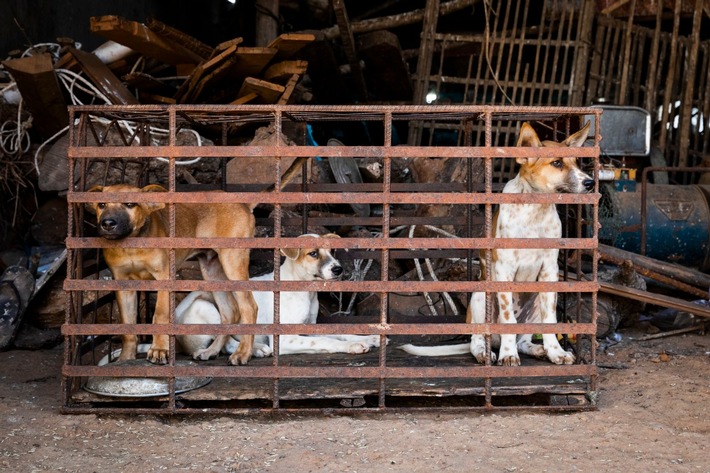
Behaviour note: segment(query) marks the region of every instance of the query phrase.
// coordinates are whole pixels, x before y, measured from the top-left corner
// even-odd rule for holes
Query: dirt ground
[[[600,395],[597,411],[561,414],[539,413],[452,414],[420,413],[343,416],[215,417],[184,417],[59,415],[62,347],[40,351],[9,351],[0,353],[0,471],[17,472],[56,471],[104,472],[202,471],[217,472],[355,472],[388,471],[402,472],[467,471],[522,472],[526,471],[691,472],[710,472],[710,336],[693,334],[642,342],[634,340],[642,332],[626,331],[621,342],[600,353]]]

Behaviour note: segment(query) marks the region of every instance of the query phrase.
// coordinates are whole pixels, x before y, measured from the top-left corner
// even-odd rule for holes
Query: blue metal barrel
[[[662,185],[648,184],[646,199],[646,256],[665,261],[676,263],[706,271],[710,268],[710,211],[708,203],[710,199],[710,187],[693,185]],[[640,253],[641,235],[641,192],[639,186],[635,192],[616,192],[611,185],[605,183],[602,187],[602,198],[599,209],[601,228],[599,234],[600,242],[635,253]]]

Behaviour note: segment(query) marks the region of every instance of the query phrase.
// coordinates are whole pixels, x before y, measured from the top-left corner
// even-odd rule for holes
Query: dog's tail
[[[280,191],[284,189],[287,184],[297,175],[300,170],[301,166],[305,163],[308,157],[298,157],[293,161],[289,167],[284,173],[281,178],[279,189]],[[273,184],[268,187],[260,192],[267,193],[273,192],[276,188],[277,185]],[[253,203],[249,205],[252,211],[259,203]]]
[[[410,344],[403,345],[398,347],[408,353],[417,356],[427,356],[431,357],[436,356],[447,356],[465,354],[470,353],[470,343],[462,343],[464,344],[431,346],[418,346]]]

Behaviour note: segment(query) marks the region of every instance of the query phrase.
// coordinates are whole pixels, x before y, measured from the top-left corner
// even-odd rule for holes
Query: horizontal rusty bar
[[[228,204],[241,203],[288,204],[292,203],[325,204],[361,203],[382,204],[498,204],[593,204],[599,201],[600,193],[578,194],[480,193],[406,193],[341,192],[335,193],[311,192],[186,192],[116,193],[75,192],[67,194],[68,203],[152,202],[169,203],[219,203]]]
[[[592,365],[576,365],[524,366],[491,366],[477,365],[472,361],[471,366],[444,367],[374,367],[352,366],[344,367],[322,366],[318,367],[278,366],[216,366],[212,365],[188,366],[161,366],[157,365],[145,366],[87,366],[65,365],[61,371],[64,376],[78,377],[93,376],[138,377],[200,377],[279,378],[399,378],[458,378],[462,377],[481,378],[531,377],[550,376],[587,376],[596,374],[597,368]]]
[[[72,159],[107,158],[145,158],[168,157],[178,159],[199,157],[204,158],[233,158],[244,159],[266,157],[321,157],[404,158],[428,158],[437,157],[460,158],[517,158],[538,157],[561,158],[567,157],[594,158],[599,155],[600,149],[596,147],[543,147],[539,148],[525,147],[487,147],[483,146],[467,147],[456,146],[446,147],[398,146],[394,147],[382,146],[102,146],[74,146],[67,149],[68,157]]]
[[[133,334],[150,335],[160,334],[175,335],[201,334],[228,335],[255,334],[270,334],[287,335],[291,334],[312,335],[334,334],[385,335],[415,335],[424,334],[428,335],[489,334],[522,334],[537,333],[596,334],[596,327],[589,323],[557,323],[553,324],[533,323],[497,324],[435,323],[437,316],[432,316],[432,323],[420,324],[364,324],[355,322],[338,324],[214,324],[210,325],[196,324],[64,324],[61,328],[62,334],[66,336],[115,335]],[[356,320],[357,316],[351,317]]]
[[[198,238],[176,237],[136,237],[120,240],[109,240],[99,237],[68,237],[65,241],[66,247],[71,249],[120,248],[155,248],[159,249],[180,248],[247,248],[251,249],[302,248],[309,246],[333,249],[427,249],[532,249],[556,248],[565,249],[596,249],[598,245],[594,238],[416,238],[360,238],[316,239],[312,237],[292,238]]]
[[[584,281],[531,282],[521,281],[512,282],[508,281],[327,281],[248,281],[226,280],[215,281],[195,280],[90,280],[66,279],[64,283],[64,291],[107,291],[118,290],[141,291],[192,291],[196,290],[217,291],[273,291],[278,290],[282,292],[297,291],[371,292],[377,293],[392,292],[431,292],[438,291],[461,292],[596,292],[599,287],[598,282]]]
[[[256,112],[263,112],[288,114],[295,111],[306,113],[348,112],[354,115],[365,112],[374,112],[381,113],[383,117],[389,113],[394,117],[399,114],[421,113],[427,115],[437,115],[447,112],[457,112],[478,115],[488,113],[494,114],[501,113],[540,113],[565,115],[602,114],[602,110],[597,107],[537,106],[483,105],[331,105],[288,105],[266,104],[242,105],[208,104],[182,104],[176,105],[147,104],[143,105],[70,105],[69,110],[76,114],[87,112],[141,112],[152,113],[157,112],[168,113],[193,112],[210,113],[237,113],[252,114]]]

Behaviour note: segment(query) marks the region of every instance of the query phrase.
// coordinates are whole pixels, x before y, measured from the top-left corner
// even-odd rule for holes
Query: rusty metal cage
[[[597,376],[595,352],[597,278],[598,186],[589,194],[503,194],[493,178],[494,161],[533,156],[577,156],[597,178],[600,135],[593,136],[593,146],[566,149],[495,147],[496,123],[533,121],[548,129],[551,137],[567,136],[585,116],[593,118],[598,131],[601,109],[558,107],[450,106],[172,106],[78,106],[70,109],[68,256],[64,367],[62,371],[63,413],[247,413],[279,411],[375,412],[405,409],[484,410],[507,409],[587,410],[596,408]],[[486,334],[490,351],[490,334],[559,333],[578,355],[574,365],[559,365],[524,357],[521,366],[478,365],[470,355],[420,359],[397,349],[403,342],[462,337],[472,333]],[[136,186],[158,181],[168,193],[102,193],[101,202],[165,202],[170,216],[170,236],[163,238],[130,238],[114,243],[96,236],[84,205],[97,201],[97,193],[87,192],[98,174],[103,185],[136,178]],[[311,225],[334,229],[357,226],[367,231],[326,242],[342,260],[373,261],[380,272],[364,279],[323,282],[279,281],[279,250],[324,242],[292,237]],[[247,290],[275,291],[275,324],[192,326],[173,323],[177,297],[194,290],[222,291]],[[274,211],[258,214],[257,225],[266,229],[253,239],[175,237],[174,206],[194,202],[263,204]],[[255,262],[260,256],[275,268],[275,281],[204,281],[175,265],[175,248],[249,248]],[[560,282],[500,282],[476,279],[476,258],[501,248],[561,248]],[[246,366],[227,366],[225,356],[197,363],[176,352],[175,334],[275,334],[273,358],[252,359]],[[492,222],[496,203],[556,203],[563,218],[565,233],[561,239],[493,239]],[[279,324],[280,291],[304,290],[371,298],[370,311],[349,315],[330,306],[315,325]],[[559,294],[558,324],[492,324],[492,294],[503,289],[518,292],[554,291]],[[101,259],[101,247],[169,248],[172,278],[158,281],[113,280]],[[380,336],[380,347],[361,355],[278,355],[278,337],[287,334],[367,334]],[[218,182],[180,183],[180,162],[197,159],[223,163],[245,159],[257,165],[273,158],[270,182],[227,183],[224,171]],[[487,292],[487,323],[466,324],[462,311],[437,315],[396,308],[393,297],[416,294],[453,294],[466,304],[471,292]],[[119,334],[170,335],[169,361],[166,365],[112,363]],[[311,179],[319,162],[336,157],[364,158],[379,163],[382,170],[380,182],[328,183]],[[462,146],[399,146],[395,136],[406,136],[408,126],[432,120],[456,124],[463,134]],[[392,169],[404,169],[409,161],[433,159],[457,160],[467,172],[459,182],[414,182]],[[166,391],[150,396],[121,397],[87,392],[86,382],[98,378],[125,380],[163,380]],[[447,281],[431,276],[415,280],[392,279],[392,265],[418,259],[457,261],[459,271]],[[368,141],[332,146],[305,145],[307,127],[331,129],[353,124],[369,129]],[[242,131],[268,125],[278,132],[288,129],[305,139],[295,145],[239,145],[232,138]],[[119,325],[113,299],[114,290],[140,291],[139,324]],[[301,182],[291,183],[281,191],[261,192],[268,184],[279,184],[284,168],[282,160],[309,156]],[[152,291],[170,291],[170,324],[150,324]],[[320,208],[345,204],[369,204],[371,213],[335,215],[316,211]],[[450,206],[455,210],[445,217],[421,217],[411,210],[424,206]],[[209,132],[221,138],[206,147],[180,135]],[[473,123],[485,125],[485,145],[473,147],[470,132]],[[201,378],[212,382],[199,389],[181,392],[180,380]],[[446,225],[449,232],[413,232],[415,226],[432,228]]]

